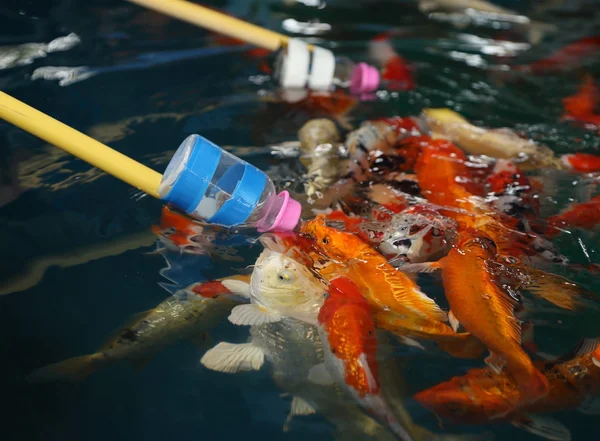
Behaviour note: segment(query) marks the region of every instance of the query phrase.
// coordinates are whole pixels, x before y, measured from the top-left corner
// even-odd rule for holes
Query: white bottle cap
[[[281,69],[279,74],[280,84],[283,88],[305,88],[309,73],[310,53],[308,46],[305,42],[297,39],[289,39],[286,50],[282,55]]]
[[[333,53],[330,51],[319,47],[315,47],[312,54],[312,66],[308,84],[310,89],[315,90],[328,90],[333,83],[335,66],[335,59]]]

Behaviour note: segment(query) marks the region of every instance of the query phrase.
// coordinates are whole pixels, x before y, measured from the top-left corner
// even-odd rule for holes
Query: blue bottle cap
[[[180,146],[170,162],[163,177],[159,190],[162,199],[171,203],[184,211],[193,217],[201,218],[196,211],[205,195],[221,161],[223,155],[227,155],[233,164],[214,185],[231,196],[209,219],[200,218],[208,222],[229,227],[244,223],[252,213],[259,201],[268,179],[263,172],[242,160],[224,151],[213,143],[198,135],[190,135]]]

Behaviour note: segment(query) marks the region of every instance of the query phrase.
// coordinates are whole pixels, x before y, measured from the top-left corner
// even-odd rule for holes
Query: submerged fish
[[[248,280],[248,276],[235,276],[205,283],[197,283],[183,290],[177,292],[152,310],[137,315],[103,347],[93,354],[76,357],[38,369],[28,376],[28,381],[39,382],[62,380],[67,381],[75,381],[84,379],[98,369],[117,362],[128,361],[140,369],[157,353],[168,345],[183,339],[189,339],[204,344],[208,330],[223,320],[235,305],[242,301],[237,293],[243,292]]]
[[[518,164],[520,168],[525,169],[549,167],[561,169],[563,166],[559,159],[555,158],[553,152],[547,147],[539,145],[530,140],[522,138],[509,129],[486,129],[473,125],[457,113],[447,109],[424,109],[423,115],[428,126],[436,136],[448,139],[469,154],[489,156],[495,158],[509,159]]]
[[[539,413],[549,413],[572,409],[577,409],[583,413],[596,414],[600,413],[600,362],[597,357],[600,353],[597,340],[584,340],[582,344],[571,354],[551,362],[539,362],[535,365],[544,375],[549,385],[548,395],[532,404],[511,412],[514,404],[520,398],[520,384],[507,372],[496,373],[489,368],[479,369],[472,369],[465,375],[450,380],[418,393],[414,397],[420,404],[454,423],[477,424],[499,422],[509,422],[516,426],[551,440],[564,441],[571,439],[569,430],[560,423],[548,417],[537,415]],[[506,414],[500,418],[495,417],[500,414]]]
[[[298,132],[298,137],[300,141],[300,147],[302,154],[300,160],[307,168],[305,188],[305,192],[309,198],[320,195],[326,188],[336,182],[341,172],[340,168],[343,160],[343,153],[340,149],[340,136],[334,122],[328,119],[315,119],[307,122]]]
[[[252,303],[233,310],[229,320],[238,325],[250,325],[251,342],[243,344],[220,343],[204,355],[201,361],[204,366],[214,370],[233,373],[239,371],[260,369],[266,359],[272,365],[274,380],[294,395],[290,416],[308,414],[324,411],[326,416],[336,420],[341,427],[354,425],[354,423],[339,422],[337,413],[345,408],[353,415],[352,406],[343,403],[344,397],[332,382],[319,381],[310,375],[311,370],[323,366],[324,355],[322,341],[319,337],[319,311],[324,302],[326,287],[300,263],[276,251],[266,248],[258,259],[252,275],[249,292]],[[358,336],[347,336],[353,341]],[[365,421],[364,417],[359,417],[359,421]],[[378,430],[371,424],[372,430]],[[323,386],[329,393],[324,393]]]

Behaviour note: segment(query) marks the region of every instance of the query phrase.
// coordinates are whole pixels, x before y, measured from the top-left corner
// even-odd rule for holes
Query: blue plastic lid
[[[207,222],[230,226],[243,224],[253,212],[259,201],[267,182],[267,176],[260,170],[247,163],[243,162],[235,165],[228,170],[219,181],[217,186],[226,192],[231,194],[231,198],[225,202],[215,214]],[[235,186],[233,193],[230,191]]]
[[[208,222],[226,226],[240,225],[246,221],[256,207],[264,190],[268,178],[262,171],[240,159],[224,151],[213,143],[199,135],[192,135],[185,140],[173,157],[166,170],[163,182],[165,186],[170,185],[170,189],[162,199],[171,203],[192,216],[196,215],[195,211],[203,199],[224,154],[234,158],[238,161],[225,172],[216,184],[218,188],[231,196],[212,217],[204,220]]]

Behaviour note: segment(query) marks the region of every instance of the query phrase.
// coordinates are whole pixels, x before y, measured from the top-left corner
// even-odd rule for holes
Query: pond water
[[[26,376],[35,369],[68,358],[95,352],[116,329],[136,314],[154,308],[171,294],[163,285],[183,285],[239,273],[261,253],[260,245],[232,245],[240,259],[232,260],[222,254],[173,256],[169,270],[151,228],[160,222],[161,203],[6,123],[0,123],[3,192],[0,210],[0,281],[0,387],[3,399],[0,440],[137,440],[238,439],[333,440],[334,427],[318,414],[298,419],[287,432],[282,431],[291,403],[274,384],[267,370],[231,375],[209,371],[198,364],[204,350],[187,341],[174,342],[137,370],[126,362],[100,369],[80,383],[27,384]],[[269,99],[275,88],[245,46],[221,45],[213,34],[125,2],[108,0],[7,1],[0,9],[0,87],[4,91],[161,172],[183,138],[196,132],[222,146],[231,146],[238,155],[271,174],[278,186],[290,185],[302,171],[296,160],[274,157],[268,145],[297,139],[296,133],[306,120],[328,114]],[[561,99],[577,91],[584,71],[600,79],[599,51],[565,63],[564,69],[538,77],[504,70],[502,66],[527,65],[580,38],[600,35],[600,3],[596,1],[498,1],[505,6],[559,27],[559,31],[530,46],[526,33],[501,29],[488,22],[461,27],[425,16],[409,1],[212,1],[210,5],[280,32],[294,32],[299,23],[313,22],[314,41],[359,61],[366,59],[368,41],[379,33],[396,27],[402,30],[391,43],[415,68],[416,89],[408,92],[384,92],[352,109],[343,119],[356,127],[361,121],[395,115],[417,115],[424,107],[450,107],[482,127],[511,127],[562,154],[577,151],[596,152],[600,146],[598,133],[563,121]],[[436,417],[411,400],[409,395],[481,364],[400,348],[407,393],[406,407],[417,423],[441,433]],[[597,319],[587,314],[540,334],[540,343],[556,353],[566,353],[582,334],[593,335]],[[598,235],[579,232],[557,241],[563,253],[576,263],[598,263]],[[588,178],[568,176],[558,183],[563,192],[543,205],[549,214],[573,201],[586,199],[594,189]],[[469,427],[443,424],[447,433],[493,432],[498,440],[542,439],[506,424]],[[583,439],[599,427],[597,417],[566,411],[557,416],[571,431],[574,439]],[[223,322],[210,331],[212,341],[244,341],[248,330]],[[599,287],[588,275],[576,280],[597,291]],[[428,279],[422,289],[435,293],[441,287]],[[9,176],[16,165],[19,189]]]

